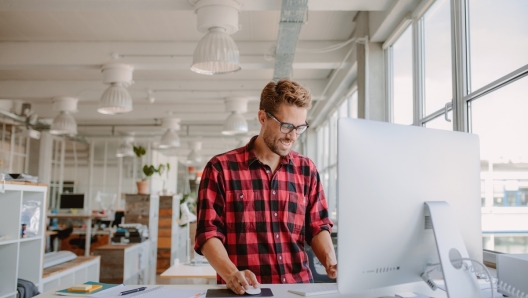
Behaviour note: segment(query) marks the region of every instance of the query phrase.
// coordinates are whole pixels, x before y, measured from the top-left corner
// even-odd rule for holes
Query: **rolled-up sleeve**
[[[310,177],[310,185],[308,199],[309,203],[307,207],[306,218],[306,226],[308,230],[306,234],[306,242],[311,245],[312,238],[320,232],[325,230],[331,233],[333,224],[329,217],[328,205],[320,178],[319,174],[314,165]]]
[[[218,168],[219,167],[219,163],[214,164],[209,161],[203,172],[198,194],[197,205],[197,226],[194,249],[198,254],[202,255],[201,250],[205,242],[209,239],[215,237],[219,239],[224,243],[225,239],[225,230],[224,213],[225,199],[224,180],[222,175]]]

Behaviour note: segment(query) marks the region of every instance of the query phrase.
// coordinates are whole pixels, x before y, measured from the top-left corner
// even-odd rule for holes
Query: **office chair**
[[[305,245],[305,253],[306,251],[308,257],[310,270],[311,270],[314,281],[314,283],[336,283],[336,279],[332,279],[330,278],[325,274],[319,274],[316,270],[316,262],[318,262],[318,260],[313,251],[311,247],[307,245]]]

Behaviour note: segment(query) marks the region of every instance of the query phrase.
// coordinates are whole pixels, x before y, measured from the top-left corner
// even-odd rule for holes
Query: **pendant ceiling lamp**
[[[76,122],[71,113],[77,112],[77,103],[78,99],[71,97],[57,97],[52,100],[53,104],[53,109],[60,112],[53,120],[50,129],[50,133],[56,135],[67,135],[72,136],[77,134],[77,126]]]
[[[247,105],[248,99],[241,97],[231,97],[225,99],[226,111],[231,113],[225,121],[223,127],[222,134],[226,135],[230,135],[243,134],[248,132],[248,124],[245,118],[242,114],[247,112]]]
[[[191,151],[187,158],[189,164],[198,164],[202,163],[203,158],[201,154],[202,145],[202,141],[189,141],[189,146],[191,149]]]
[[[131,157],[135,156],[135,154],[133,150],[133,145],[132,143],[134,139],[133,137],[126,137],[120,145],[116,153],[116,157]]]
[[[191,70],[199,74],[214,75],[235,72],[241,69],[239,61],[239,52],[235,42],[230,35],[238,31],[238,14],[240,9],[240,5],[237,1],[231,0],[191,0],[195,7],[195,11],[198,17],[197,28],[200,32],[207,33],[200,41],[194,51]]]
[[[110,88],[106,89],[101,97],[98,111],[99,113],[112,115],[126,113],[133,110],[133,105],[131,96],[126,88],[133,83],[132,78],[133,68],[131,65],[115,63],[108,63],[103,65],[102,69],[103,75],[103,82],[106,84],[110,84]]]
[[[168,148],[174,148],[180,146],[180,140],[179,136],[176,131],[180,129],[179,123],[181,119],[177,118],[170,117],[162,119],[162,127],[167,129],[163,135],[160,142],[159,147],[163,149]]]

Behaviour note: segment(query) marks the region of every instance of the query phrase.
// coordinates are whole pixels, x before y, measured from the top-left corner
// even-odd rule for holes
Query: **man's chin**
[[[288,149],[284,150],[275,150],[274,153],[275,153],[281,157],[285,157],[289,155],[287,154],[289,154],[291,149]]]

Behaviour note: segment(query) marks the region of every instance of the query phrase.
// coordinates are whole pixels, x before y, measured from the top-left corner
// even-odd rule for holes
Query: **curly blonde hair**
[[[277,108],[282,104],[294,105],[298,107],[309,109],[311,108],[311,95],[308,89],[307,89],[297,82],[287,79],[280,79],[277,83],[271,82],[266,85],[261,94],[260,105],[260,110],[264,110],[273,114],[277,112]]]

